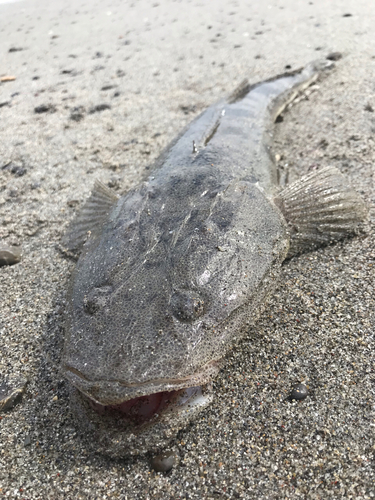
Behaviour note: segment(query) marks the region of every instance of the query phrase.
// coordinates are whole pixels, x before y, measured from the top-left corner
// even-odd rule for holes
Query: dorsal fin
[[[83,206],[74,220],[70,224],[67,232],[63,238],[62,245],[65,250],[72,252],[80,250],[86,240],[88,232],[94,233],[99,231],[111,208],[118,199],[117,195],[100,181],[96,180],[91,194]]]

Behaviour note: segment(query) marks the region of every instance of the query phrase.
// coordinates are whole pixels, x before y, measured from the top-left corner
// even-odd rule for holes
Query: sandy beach
[[[140,0],[67,1],[26,0],[0,3],[0,241],[23,247],[21,263],[0,268],[0,381],[25,377],[29,381],[21,401],[12,409],[0,414],[0,499],[128,499],[371,499],[375,497],[375,293],[375,241],[374,234],[375,172],[375,10],[370,1],[345,0],[341,2],[277,0],[267,2]],[[214,383],[215,401],[172,444],[179,459],[168,474],[152,471],[149,455],[115,460],[92,452],[89,435],[82,435],[69,408],[68,385],[58,370],[67,283],[75,263],[62,254],[58,246],[64,231],[98,179],[120,194],[135,186],[148,175],[149,165],[176,134],[207,106],[231,92],[244,78],[257,82],[327,56],[337,60],[335,69],[298,99],[275,127],[274,152],[281,170],[289,170],[291,181],[313,169],[329,165],[337,167],[367,202],[370,215],[363,232],[352,239],[292,259],[284,264],[280,285],[262,316],[231,355]],[[302,402],[286,400],[295,383],[305,383],[310,393]]]

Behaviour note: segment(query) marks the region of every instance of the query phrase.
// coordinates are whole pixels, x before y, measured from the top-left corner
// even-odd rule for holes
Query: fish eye
[[[170,302],[173,315],[181,322],[191,322],[197,319],[203,315],[205,311],[205,302],[199,295],[199,294],[193,291],[175,291],[172,296]]]

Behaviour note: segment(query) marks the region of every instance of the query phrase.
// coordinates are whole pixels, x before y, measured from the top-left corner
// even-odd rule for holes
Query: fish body
[[[218,372],[227,351],[235,345],[258,316],[277,282],[281,264],[288,254],[291,235],[299,223],[296,251],[346,236],[363,217],[364,207],[358,196],[346,187],[336,169],[327,170],[322,174],[314,174],[287,189],[285,196],[277,190],[277,171],[270,154],[273,122],[297,93],[317,79],[324,65],[319,64],[251,86],[245,84],[229,98],[209,107],[165,150],[156,162],[149,180],[118,199],[99,183],[65,239],[65,247],[72,249],[85,241],[71,280],[68,296],[65,344],[61,369],[72,385],[72,401],[82,426],[94,435],[96,448],[100,451],[118,456],[160,449],[188,422],[213,400],[209,383]],[[319,205],[320,199],[322,207],[319,221],[301,220],[301,203]],[[328,190],[335,215],[327,209]]]

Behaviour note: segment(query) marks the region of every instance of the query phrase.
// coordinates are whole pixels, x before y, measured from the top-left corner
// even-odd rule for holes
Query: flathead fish
[[[274,121],[289,103],[328,69],[329,63],[314,63],[301,70],[279,76],[254,85],[244,83],[230,97],[211,106],[192,122],[159,157],[147,182],[119,198],[99,181],[63,241],[68,250],[80,249],[81,253],[72,276],[67,302],[66,335],[61,370],[72,386],[72,406],[83,429],[91,434],[97,450],[116,456],[161,449],[193,418],[212,401],[211,381],[217,375],[226,354],[244,335],[257,318],[277,283],[284,258],[351,235],[366,215],[364,203],[336,168],[327,167],[307,175],[282,189],[278,185],[277,170],[270,151]]]

